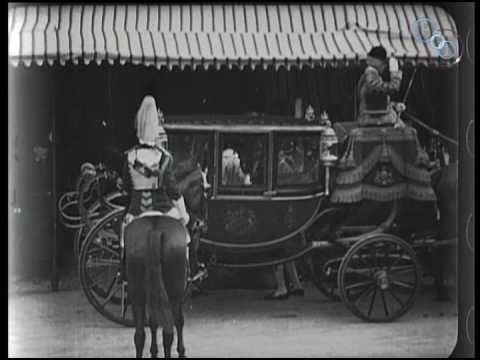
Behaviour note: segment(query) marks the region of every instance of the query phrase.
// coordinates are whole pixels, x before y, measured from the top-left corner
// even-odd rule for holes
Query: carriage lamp
[[[337,157],[338,149],[338,139],[335,132],[333,128],[329,126],[327,126],[320,136],[320,159],[324,164],[326,166],[330,166],[338,160],[338,155]]]
[[[338,154],[338,139],[335,132],[333,128],[329,126],[327,126],[320,136],[320,160],[325,167],[325,194],[328,195],[329,194],[330,168],[335,165],[335,163],[338,159],[337,152]]]
[[[313,108],[312,105],[309,105],[306,110],[305,113],[305,117],[306,121],[310,123],[314,121],[315,119],[315,113]]]

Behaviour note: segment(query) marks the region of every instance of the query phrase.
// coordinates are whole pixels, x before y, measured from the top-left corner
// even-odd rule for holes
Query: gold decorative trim
[[[432,188],[410,184],[403,183],[385,188],[364,184],[360,184],[356,186],[342,189],[335,189],[330,199],[331,203],[351,203],[360,201],[366,199],[377,201],[392,201],[392,200],[406,197],[421,201],[436,201],[437,199],[435,194]]]
[[[429,185],[431,181],[430,175],[427,170],[415,167],[416,166],[410,164],[403,160],[400,156],[390,145],[383,144],[375,147],[363,161],[362,164],[358,165],[356,168],[349,171],[341,172],[336,179],[336,183],[342,185],[347,184],[351,184],[362,181],[380,160],[387,161],[389,160],[400,174],[412,180]]]

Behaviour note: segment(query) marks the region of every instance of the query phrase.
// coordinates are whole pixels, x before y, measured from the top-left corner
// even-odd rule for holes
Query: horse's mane
[[[202,212],[203,184],[202,170],[198,167],[196,167],[189,171],[182,174],[183,176],[179,176],[178,183],[179,190],[183,194],[186,205],[189,213],[197,214],[198,217]]]

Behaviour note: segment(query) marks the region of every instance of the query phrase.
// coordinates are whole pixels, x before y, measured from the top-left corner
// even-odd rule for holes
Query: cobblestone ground
[[[307,286],[305,297],[292,297],[285,301],[263,301],[265,291],[243,290],[210,291],[207,295],[190,299],[185,305],[185,341],[188,357],[345,357],[350,356],[373,357],[446,357],[451,353],[456,343],[457,329],[457,311],[455,302],[437,302],[431,289],[424,286],[412,310],[395,322],[384,324],[365,323],[351,314],[342,303],[329,301],[313,287]],[[15,357],[134,357],[133,329],[123,327],[106,320],[94,310],[76,284],[63,285],[59,292],[51,292],[46,282],[29,283],[10,285],[9,306],[9,355]],[[144,356],[149,356],[148,349],[150,338],[148,332]]]

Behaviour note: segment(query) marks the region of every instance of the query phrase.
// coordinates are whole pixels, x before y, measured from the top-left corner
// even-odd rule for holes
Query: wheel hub
[[[380,270],[375,273],[375,277],[377,284],[378,287],[383,290],[387,290],[390,286],[390,280],[386,271],[384,270]]]

